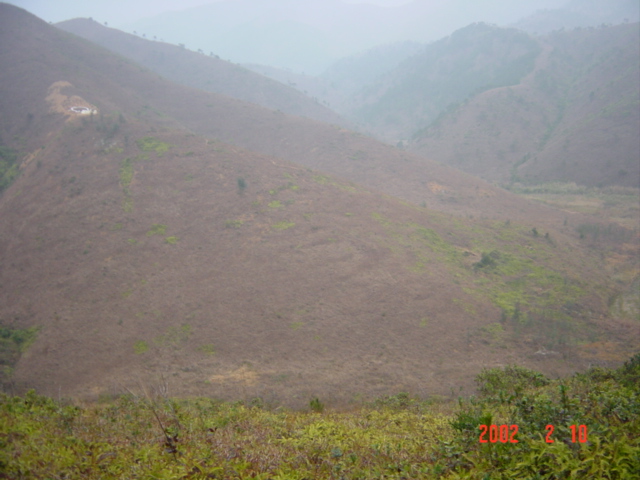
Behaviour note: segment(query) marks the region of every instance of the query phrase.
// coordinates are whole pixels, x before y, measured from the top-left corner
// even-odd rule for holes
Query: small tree
[[[242,194],[246,188],[246,183],[243,177],[239,177],[237,180],[238,190],[239,188],[239,193]]]

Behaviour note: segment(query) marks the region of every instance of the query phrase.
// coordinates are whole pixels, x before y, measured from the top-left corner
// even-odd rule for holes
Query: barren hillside
[[[628,358],[637,345],[638,323],[608,308],[622,290],[614,277],[620,266],[579,238],[574,228],[580,217],[537,206],[446,167],[417,162],[416,158],[353,133],[174,84],[83,40],[56,29],[18,8],[0,3],[0,144],[17,153],[21,173],[0,195],[0,326],[13,331],[38,328],[35,340],[3,373],[4,387],[18,392],[32,387],[46,394],[92,398],[143,382],[167,385],[175,395],[203,395],[233,399],[256,397],[300,406],[316,395],[338,404],[397,391],[444,395],[472,386],[472,378],[483,367],[518,362],[557,375],[586,367],[589,363],[614,364]],[[428,192],[426,207],[407,203],[346,179],[311,169],[315,165],[335,169],[408,198],[419,198],[417,186]],[[611,247],[619,260],[634,247],[635,235],[623,229]],[[229,144],[255,145],[262,153]]]

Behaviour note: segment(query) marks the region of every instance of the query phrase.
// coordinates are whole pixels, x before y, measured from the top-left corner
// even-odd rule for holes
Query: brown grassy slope
[[[177,123],[141,97],[154,88],[192,102],[185,88],[175,87],[137,67],[63,33],[16,8],[0,4],[2,54],[0,76],[3,139],[24,146],[23,173],[0,199],[0,314],[3,324],[19,328],[41,326],[38,339],[17,364],[12,380],[17,388],[35,387],[44,393],[90,397],[143,382],[168,382],[171,393],[237,398],[255,396],[301,405],[313,394],[339,401],[404,390],[425,394],[446,394],[459,386],[468,387],[481,366],[519,362],[557,375],[594,362],[623,361],[637,345],[638,325],[611,317],[606,303],[618,290],[601,258],[575,239],[553,230],[552,241],[531,235],[530,225],[492,221],[467,221],[429,209],[417,208],[279,159],[260,155],[173,128]],[[101,112],[94,117],[74,117],[57,108],[73,102],[97,106]],[[474,271],[473,264],[492,249],[501,253],[496,271]],[[245,108],[244,104],[193,91],[196,97]],[[76,86],[48,87],[62,79]],[[558,354],[536,355],[541,346]]]
[[[103,26],[93,20],[85,19],[75,19],[59,23],[56,26],[64,30],[87,39],[150,69],[171,80],[188,86],[224,95],[290,114],[311,118],[320,121],[344,126],[348,123],[334,112],[294,89],[227,61],[200,53],[193,52],[177,46],[155,41],[148,40],[114,29]]]
[[[633,350],[637,326],[616,323],[606,314],[606,299],[615,288],[602,274],[603,266],[581,245],[564,243],[551,247],[543,238],[535,239],[521,226],[465,225],[430,210],[421,211],[290,164],[275,165],[270,159],[184,133],[163,131],[134,122],[123,125],[107,150],[100,146],[105,135],[90,124],[74,118],[55,134],[0,202],[2,260],[0,317],[15,327],[42,326],[38,339],[18,363],[13,379],[18,388],[31,387],[52,395],[93,397],[135,386],[137,382],[168,383],[172,394],[212,395],[231,399],[258,396],[299,406],[315,395],[338,402],[400,391],[444,395],[459,387],[469,388],[480,368],[518,362],[557,375],[594,362],[623,360]],[[578,308],[569,306],[575,325],[549,318],[519,333],[508,323],[499,328],[500,310],[491,298],[500,296],[501,280],[490,274],[474,273],[471,265],[492,248],[535,263],[545,277],[514,297],[550,312],[560,312],[566,300],[580,299]],[[166,153],[142,152],[132,140],[152,135],[172,145]],[[126,158],[133,159],[131,184],[126,185]],[[535,354],[542,346],[559,353],[548,358]],[[526,272],[514,271],[512,277],[529,286]],[[241,194],[236,179],[244,177],[247,187]],[[492,287],[486,291],[479,281],[488,281]],[[591,345],[587,350],[577,340]]]
[[[175,120],[196,133],[337,175],[417,204],[425,203],[434,209],[458,214],[525,221],[560,229],[567,214],[535,205],[459,171],[394,148],[350,131],[304,118],[290,116],[226,97],[176,85],[124,59],[110,55],[104,50],[79,41],[57,29],[47,29],[34,35],[8,25],[7,45],[33,45],[34,38],[46,36],[48,44],[43,43],[40,55],[46,71],[38,74],[28,72],[34,66],[19,60],[11,47],[6,50],[7,62],[14,65],[13,74],[34,84],[43,95],[52,82],[79,72],[78,78],[71,82],[78,91],[87,95],[95,95],[90,89],[110,90],[115,84],[119,85],[117,103],[107,99],[100,106],[104,112],[118,111],[140,118],[155,118],[169,124]],[[30,100],[8,96],[3,99],[5,111],[18,111],[18,115],[27,116],[22,111]],[[10,124],[11,133],[4,137],[9,141],[20,129]],[[44,53],[48,47],[55,47],[55,51]],[[61,70],[54,68],[54,64],[63,66]]]
[[[420,134],[410,149],[493,182],[523,181],[527,182],[572,181],[586,185],[614,185],[637,186],[640,175],[640,87],[638,80],[640,73],[640,41],[638,24],[560,32],[541,39],[545,47],[537,60],[535,71],[516,86],[489,90],[472,98]]]

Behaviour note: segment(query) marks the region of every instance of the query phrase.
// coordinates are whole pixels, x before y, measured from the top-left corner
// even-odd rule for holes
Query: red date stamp
[[[516,436],[518,432],[518,425],[479,425],[480,432],[479,439],[479,443],[518,443]],[[586,443],[588,440],[588,430],[586,425],[572,425],[568,428],[571,430],[571,443],[577,443],[575,442]],[[555,429],[554,425],[547,425],[545,439],[546,443],[554,443],[552,436]]]

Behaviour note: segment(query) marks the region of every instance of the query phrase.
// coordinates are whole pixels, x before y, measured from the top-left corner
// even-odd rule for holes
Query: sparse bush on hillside
[[[25,329],[20,329],[4,326],[0,326],[0,382],[10,378],[14,366],[21,356],[35,340],[39,330],[38,326]]]
[[[19,174],[18,163],[17,165],[18,154],[16,150],[0,145],[0,193],[6,189],[17,177]]]
[[[309,405],[312,412],[321,413],[324,411],[324,404],[316,397],[311,400]]]
[[[243,177],[239,177],[237,180],[237,184],[239,193],[241,194],[245,191],[246,187],[246,182],[244,178]]]
[[[579,234],[581,239],[589,239],[595,242],[602,241],[611,241],[621,243],[632,240],[638,233],[617,225],[611,224],[607,225],[595,224],[582,224],[577,227],[576,230]]]
[[[495,250],[489,253],[483,252],[481,260],[473,265],[475,271],[481,269],[487,270],[497,265],[497,261],[500,257],[500,253]]]

